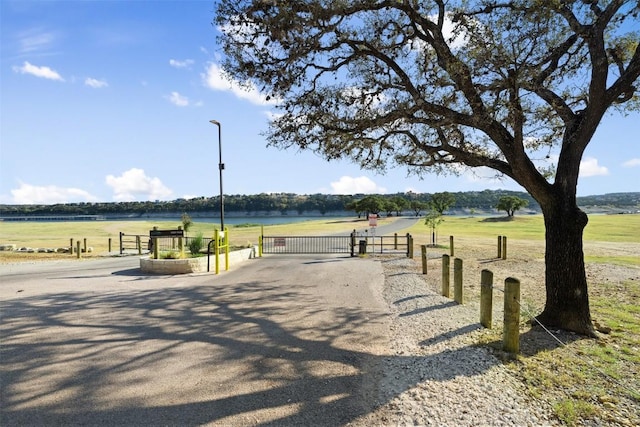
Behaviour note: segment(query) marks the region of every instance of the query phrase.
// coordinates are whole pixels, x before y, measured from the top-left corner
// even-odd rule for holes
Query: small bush
[[[178,251],[168,251],[164,252],[160,252],[158,255],[159,259],[181,259],[182,257],[180,252]]]
[[[202,232],[199,232],[195,238],[193,238],[189,239],[188,247],[192,255],[196,255],[199,254],[202,249],[204,245]]]

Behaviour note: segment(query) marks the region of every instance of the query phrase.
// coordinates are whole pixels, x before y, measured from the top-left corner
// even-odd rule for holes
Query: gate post
[[[152,239],[153,253],[153,259],[158,259],[159,257],[158,239],[157,237],[153,237]],[[157,225],[156,227],[155,225],[153,228],[154,231],[158,229]]]
[[[355,256],[355,229],[354,231],[350,233],[350,256],[353,257]]]
[[[427,245],[421,245],[422,263],[422,272],[423,274],[427,274],[428,270],[427,269]]]
[[[219,232],[217,228],[214,231],[214,236],[215,244],[214,248],[215,260],[215,274],[219,274],[219,242],[220,244],[219,236]]]
[[[412,236],[408,233],[407,234],[407,257],[413,259],[414,255],[413,240]]]
[[[123,232],[119,232],[119,250],[121,256],[123,253]],[[158,227],[154,227],[155,230]]]

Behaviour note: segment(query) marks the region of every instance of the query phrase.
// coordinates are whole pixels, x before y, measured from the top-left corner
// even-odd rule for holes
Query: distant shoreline
[[[71,222],[86,221],[124,221],[165,220],[170,221],[181,220],[182,212],[165,212],[163,213],[131,214],[67,215],[28,215],[4,216],[0,217],[0,222],[58,222],[67,221]],[[260,222],[272,222],[276,223],[338,218],[348,218],[359,219],[353,211],[334,211],[323,214],[318,211],[300,213],[296,212],[262,211],[249,213],[233,211],[225,213],[225,220],[230,224],[241,224],[253,221]],[[588,214],[639,214],[640,210],[626,207],[602,206],[580,207]],[[449,216],[490,216],[503,215],[504,211],[473,209],[454,209],[444,213]],[[205,222],[212,222],[219,221],[220,217],[217,212],[194,212],[188,214],[194,220],[205,220]],[[525,209],[517,212],[517,216],[542,214],[538,210]],[[416,217],[412,212],[404,212],[399,216],[406,217]],[[360,219],[365,220],[365,216],[361,214]],[[423,211],[419,216],[425,216]],[[393,218],[397,217],[394,213]]]

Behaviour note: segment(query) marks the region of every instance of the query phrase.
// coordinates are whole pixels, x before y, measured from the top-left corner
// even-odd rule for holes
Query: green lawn
[[[517,239],[544,240],[544,223],[542,215],[517,215],[508,221],[507,216],[499,217],[456,217],[446,216],[437,231],[440,236],[485,237],[492,238],[505,234],[510,239]],[[638,242],[640,234],[640,214],[627,214],[623,215],[589,215],[589,222],[584,232],[584,241]],[[421,222],[411,228],[410,233],[415,234],[428,234],[429,228]]]

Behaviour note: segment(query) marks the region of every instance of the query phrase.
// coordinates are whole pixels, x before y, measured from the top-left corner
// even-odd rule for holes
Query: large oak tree
[[[219,41],[225,53],[223,66],[230,77],[256,87],[276,102],[281,114],[272,121],[268,136],[269,144],[281,147],[296,147],[315,151],[327,159],[350,158],[365,168],[380,170],[401,164],[417,174],[450,172],[457,173],[465,168],[486,167],[521,184],[542,207],[546,233],[546,305],[537,319],[544,324],[593,335],[585,273],[582,236],[588,217],[577,207],[576,192],[581,158],[606,112],[638,109],[636,86],[640,72],[640,52],[637,33],[639,8],[638,0],[307,0],[220,0],[214,22],[223,31]],[[540,163],[535,159],[548,157],[550,164]]]

